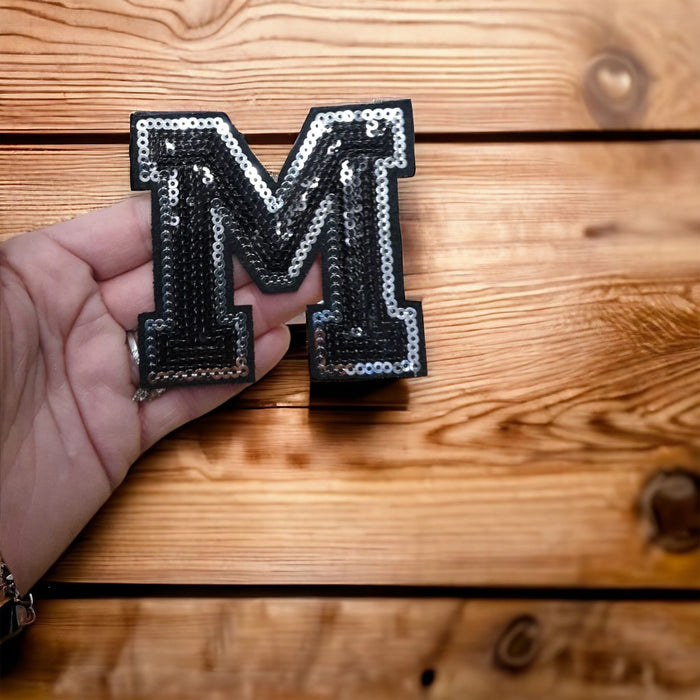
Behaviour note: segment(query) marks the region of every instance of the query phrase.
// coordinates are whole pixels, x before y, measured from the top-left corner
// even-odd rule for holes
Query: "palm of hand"
[[[154,308],[148,199],[135,198],[112,208],[11,240],[0,251],[0,321],[2,325],[2,451],[0,463],[0,550],[25,591],[55,559],[114,490],[138,456],[167,432],[212,408],[241,390],[240,384],[168,390],[159,400],[139,404],[132,400],[138,376],[126,344],[126,330],[136,327],[137,313]],[[288,346],[288,332],[279,325],[320,296],[320,275],[316,268],[295,295],[261,295],[237,267],[237,303],[252,303],[256,334],[256,363],[260,377],[277,362]],[[25,564],[24,548],[32,552],[32,562]]]
[[[26,479],[42,481],[46,475],[32,472],[26,465],[31,464],[38,470],[79,473],[82,479],[98,482],[103,490],[118,483],[141,450],[139,406],[131,400],[133,389],[128,355],[124,351],[125,331],[109,311],[89,265],[49,236],[39,232],[29,246],[8,245],[3,258],[4,265],[2,306],[5,344],[3,363],[5,389],[2,397],[5,458]]]

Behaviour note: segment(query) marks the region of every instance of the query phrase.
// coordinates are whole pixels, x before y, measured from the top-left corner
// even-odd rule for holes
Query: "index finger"
[[[113,206],[91,212],[75,219],[57,224],[45,229],[41,233],[47,236],[89,265],[93,269],[95,277],[98,281],[105,280],[124,273],[145,263],[152,258],[151,217],[151,207],[150,196],[146,194],[131,197]]]

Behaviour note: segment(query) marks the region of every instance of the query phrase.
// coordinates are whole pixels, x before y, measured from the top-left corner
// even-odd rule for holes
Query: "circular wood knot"
[[[495,665],[504,670],[514,673],[522,672],[529,668],[539,652],[541,645],[541,626],[537,619],[530,615],[521,615],[512,620],[501,634],[496,644],[494,652]]]
[[[638,121],[644,111],[649,81],[646,71],[640,62],[631,54],[618,50],[607,50],[595,56],[589,64],[584,77],[583,88],[583,96],[590,113],[600,126],[606,128],[615,128],[628,127]]]
[[[640,497],[640,509],[642,517],[650,531],[650,540],[667,551],[677,553],[688,552],[700,547],[700,475],[684,469],[678,469],[657,473],[645,484]]]

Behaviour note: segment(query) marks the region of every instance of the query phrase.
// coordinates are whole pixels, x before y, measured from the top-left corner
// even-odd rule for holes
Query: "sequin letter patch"
[[[413,124],[410,100],[312,109],[276,181],[270,176],[224,113],[133,113],[131,120],[131,189],[152,191],[152,228],[156,311],[139,315],[138,337],[141,387],[150,388],[189,384],[255,381],[251,307],[234,305],[233,255],[237,257],[259,289],[266,293],[292,292],[300,286],[318,252],[322,263],[323,303],[308,307],[307,318],[311,378],[318,381],[385,379],[426,375],[425,347],[421,304],[404,298],[401,238],[399,223],[397,178],[414,175]]]

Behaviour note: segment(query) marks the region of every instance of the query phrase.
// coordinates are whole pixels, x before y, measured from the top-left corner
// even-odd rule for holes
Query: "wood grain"
[[[650,544],[636,508],[642,486],[656,471],[680,466],[700,474],[700,142],[558,144],[419,144],[417,177],[400,182],[407,296],[423,299],[431,376],[391,387],[389,398],[338,395],[324,400],[346,410],[320,408],[310,394],[303,360],[292,357],[245,398],[171,435],[143,458],[120,490],[53,571],[52,578],[75,581],[307,583],[554,584],[696,586],[700,578],[700,554],[667,554]],[[128,163],[124,145],[88,148],[7,149],[1,157],[23,174],[25,185],[6,179],[0,188],[0,221],[6,236],[126,195]],[[81,163],[100,165],[101,184],[93,191],[83,181]],[[256,148],[271,170],[280,166],[285,147]]]
[[[667,129],[700,127],[700,55],[695,44],[700,33],[700,6],[694,2],[643,0],[550,0],[527,3],[505,0],[494,6],[471,0],[449,0],[442,3],[338,0],[332,3],[304,0],[298,2],[207,0],[185,3],[174,0],[107,0],[82,7],[40,0],[8,0],[0,10],[3,42],[0,63],[0,130],[15,132],[122,132],[128,125],[130,112],[138,110],[227,110],[236,125],[247,133],[296,133],[311,106],[360,102],[383,97],[413,97],[419,132],[446,132],[589,129],[598,127]]]
[[[19,665],[3,682],[3,698],[159,698],[230,697],[239,700],[417,700],[423,697],[520,700],[636,700],[643,696],[659,700],[696,700],[700,695],[700,603],[449,600],[445,599],[139,599],[46,600],[40,603],[40,620],[26,635]],[[501,670],[494,662],[495,649],[506,628],[525,614],[533,617],[539,629],[531,639],[534,659],[517,672]],[[512,659],[523,658],[529,639],[514,639]]]

